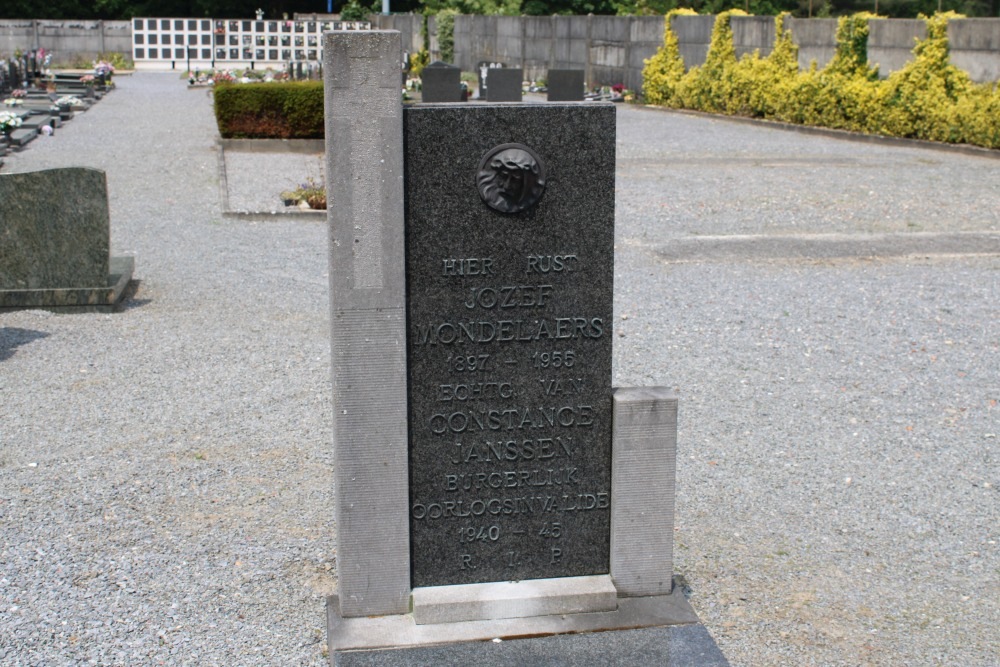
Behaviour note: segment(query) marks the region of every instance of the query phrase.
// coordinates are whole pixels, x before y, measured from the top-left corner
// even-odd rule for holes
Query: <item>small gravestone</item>
[[[562,69],[550,69],[547,73],[547,79],[546,83],[548,91],[547,99],[551,102],[584,101],[584,70]]]
[[[462,94],[460,78],[461,72],[459,67],[439,61],[435,61],[424,68],[421,73],[421,86],[422,102],[429,103],[449,103],[462,101]]]
[[[338,591],[327,603],[332,664],[455,664],[444,645],[477,640],[693,624],[698,620],[671,577],[677,398],[664,388],[613,388],[611,382],[614,239],[615,111],[611,104],[414,106],[402,109],[398,87],[400,37],[394,30],[325,35],[327,187],[338,206],[330,209],[330,266]],[[592,664],[607,664],[618,655],[612,643],[597,639],[583,649]],[[374,663],[354,660],[372,651],[436,644],[433,655],[388,651]],[[653,657],[671,667],[672,640]],[[681,641],[692,648],[705,637],[696,633]]]
[[[110,257],[109,212],[104,172],[85,168],[62,168],[41,171],[0,175],[0,218],[5,226],[0,231],[0,308],[42,308],[58,311],[111,310],[120,300],[133,271],[134,262],[132,257]]]
[[[522,97],[523,70],[518,68],[490,69],[488,80],[488,87],[486,93],[486,100],[490,102],[520,102]]]

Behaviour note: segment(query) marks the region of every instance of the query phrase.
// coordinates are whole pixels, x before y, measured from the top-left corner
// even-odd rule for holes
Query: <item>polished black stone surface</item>
[[[585,84],[584,80],[585,70],[563,69],[550,69],[547,73],[546,84],[548,101],[552,102],[559,101],[583,101]]]
[[[425,103],[440,103],[461,102],[460,68],[440,61],[435,61],[424,68],[421,73],[421,100]]]
[[[620,631],[566,635],[496,642],[473,642],[432,647],[333,652],[334,667],[414,667],[418,666],[463,667],[474,665],[485,667],[513,666],[518,667],[590,667],[594,666],[725,667],[729,664],[703,625],[694,624]]]
[[[613,105],[458,105],[446,107],[415,107],[404,110],[410,432],[412,586],[456,584],[607,573],[609,548],[612,312],[614,217],[615,113]],[[544,190],[534,203],[518,213],[504,213],[490,207],[481,195],[483,159],[505,143],[528,147],[544,173]],[[530,159],[493,165],[493,195],[523,202],[525,193],[539,184]]]

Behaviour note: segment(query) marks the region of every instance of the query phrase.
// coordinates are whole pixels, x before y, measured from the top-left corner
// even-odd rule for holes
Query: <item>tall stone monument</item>
[[[349,664],[352,652],[509,637],[692,624],[698,619],[671,582],[677,400],[663,388],[624,389],[611,387],[615,147],[614,105],[401,105],[398,82],[400,44],[398,32],[330,33],[326,36],[327,184],[335,205],[329,209],[336,509],[339,591],[328,603],[329,643],[334,664]]]

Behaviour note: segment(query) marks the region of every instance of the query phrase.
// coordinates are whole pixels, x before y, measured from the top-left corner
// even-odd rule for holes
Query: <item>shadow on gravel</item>
[[[50,334],[46,332],[12,327],[0,327],[0,361],[5,361],[13,356],[17,347],[18,347],[49,336]]]
[[[115,310],[115,312],[123,312],[144,306],[152,302],[152,299],[144,299],[136,298],[142,283],[141,279],[130,280],[126,287],[121,300]]]

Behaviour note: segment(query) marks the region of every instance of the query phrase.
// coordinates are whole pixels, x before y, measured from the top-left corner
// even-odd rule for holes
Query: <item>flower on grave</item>
[[[6,111],[0,111],[0,131],[6,133],[11,131],[22,124],[22,121],[20,117],[12,112]]]
[[[217,84],[222,83],[236,83],[236,78],[232,73],[228,71],[220,71],[214,75],[213,79],[213,83]]]
[[[94,67],[94,74],[98,76],[105,75],[103,76],[109,77],[115,73],[115,68],[109,61],[96,61]]]
[[[6,106],[11,107],[18,106],[23,104],[23,100],[15,98],[5,98],[2,103]]]
[[[11,97],[16,98],[23,98],[27,96],[27,91],[24,89],[14,89],[11,93]]]
[[[95,76],[89,74],[82,76],[79,80],[86,85],[93,85],[95,81]]]
[[[60,106],[80,106],[83,104],[79,97],[71,96],[63,96],[56,100],[56,104]]]
[[[625,86],[622,84],[616,84],[611,87],[611,88],[614,93],[620,95],[625,91]]]

